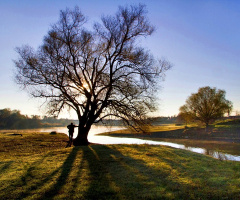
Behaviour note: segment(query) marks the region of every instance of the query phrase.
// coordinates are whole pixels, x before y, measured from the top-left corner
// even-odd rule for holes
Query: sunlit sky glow
[[[47,34],[51,24],[55,23],[59,17],[59,11],[78,5],[83,13],[87,16],[90,24],[94,21],[99,20],[102,14],[106,15],[115,13],[119,5],[126,5],[142,3],[147,6],[149,21],[156,27],[156,31],[148,38],[141,40],[143,46],[150,50],[156,58],[165,58],[171,62],[174,66],[167,74],[159,93],[159,111],[154,115],[165,116],[170,116],[178,114],[179,107],[184,104],[188,96],[197,91],[199,87],[209,86],[225,90],[227,99],[233,102],[233,116],[238,111],[240,112],[240,41],[240,1],[236,0],[207,0],[203,1],[199,0],[144,0],[140,1],[134,0],[123,0],[119,1],[115,0],[57,0],[59,1],[47,0],[35,1],[29,0],[7,0],[5,1],[0,1],[0,102],[0,109],[6,108],[17,109],[21,111],[21,113],[31,115],[36,114],[43,115],[44,113],[40,106],[43,102],[31,98],[26,91],[20,90],[18,85],[14,81],[14,65],[13,60],[18,58],[14,48],[27,44],[35,48],[42,44],[43,37]],[[74,118],[76,116],[66,113],[62,117]]]

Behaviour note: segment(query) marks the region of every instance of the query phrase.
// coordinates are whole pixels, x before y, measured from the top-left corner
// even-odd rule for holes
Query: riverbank
[[[192,126],[186,127],[182,125],[167,124],[159,126],[154,126],[150,127],[148,134],[140,134],[127,129],[110,132],[103,133],[99,135],[104,135],[114,137],[139,138],[140,139],[156,141],[172,142],[173,143],[182,144],[186,146],[199,148],[203,148],[210,151],[212,150],[216,150],[221,152],[230,154],[235,155],[240,155],[240,123],[235,124],[231,122],[220,122],[210,126],[210,127],[207,133],[203,127]]]
[[[33,133],[26,133],[22,132],[21,135],[9,133],[0,133],[0,199],[109,199],[239,199],[240,195],[240,162],[222,161],[206,156],[179,149],[172,148],[164,146],[144,145],[94,145],[82,147],[78,147],[64,148],[68,139],[65,134]]]
[[[109,132],[103,133],[101,135],[115,136],[120,137],[136,137],[156,139],[158,138],[165,139],[163,138],[174,139],[186,139],[207,140],[218,141],[229,142],[240,143],[240,124],[238,125],[218,125],[218,124],[210,126],[207,132],[206,133],[205,128],[196,126],[192,126],[186,127],[182,125],[169,124],[165,124],[161,125],[151,126],[148,130],[148,134],[142,134],[132,130],[127,129]]]

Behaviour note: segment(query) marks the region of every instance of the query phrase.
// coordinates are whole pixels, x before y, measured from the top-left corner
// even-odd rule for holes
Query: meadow
[[[164,146],[142,145],[100,145],[96,144],[87,146],[65,148],[68,139],[66,135],[59,133],[55,134],[32,132],[21,132],[22,135],[13,132],[3,131],[0,135],[0,199],[240,199],[240,162],[228,161],[222,161],[203,155],[187,151]]]

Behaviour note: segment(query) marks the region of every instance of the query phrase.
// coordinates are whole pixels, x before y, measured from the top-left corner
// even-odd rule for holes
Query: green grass
[[[9,133],[0,133],[0,199],[114,199],[240,199],[240,162],[222,161],[206,156],[182,150],[161,146],[137,145],[95,145],[80,147],[64,148],[67,140],[67,136],[63,134],[52,135],[45,133],[22,133],[22,136],[18,135],[13,136]]]

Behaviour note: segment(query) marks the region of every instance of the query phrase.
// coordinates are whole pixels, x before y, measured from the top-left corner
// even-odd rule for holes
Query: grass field
[[[6,132],[1,132],[0,137],[0,199],[114,199],[240,199],[240,162],[222,161],[206,156],[182,150],[161,146],[137,145],[95,145],[79,147],[64,148],[67,140],[67,136],[63,134],[52,135],[48,133],[22,133],[23,136]]]

